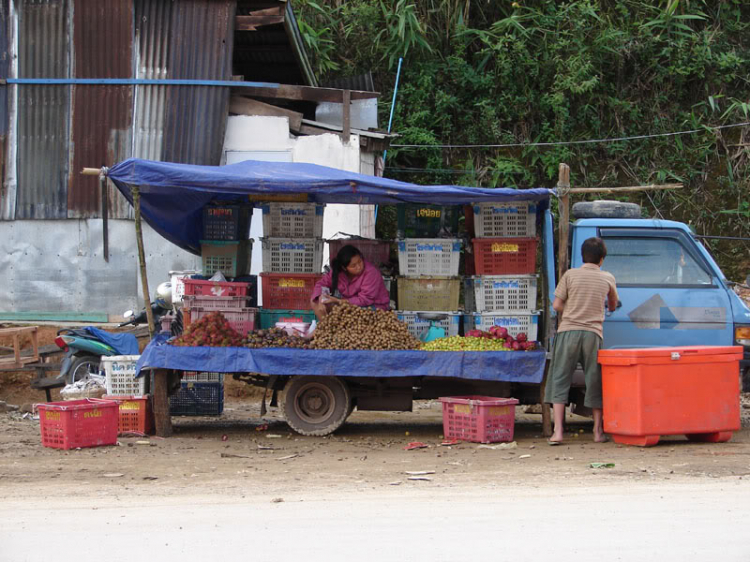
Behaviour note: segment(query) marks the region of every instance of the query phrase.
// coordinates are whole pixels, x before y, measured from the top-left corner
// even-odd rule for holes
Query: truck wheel
[[[602,201],[584,202],[575,203],[572,208],[572,213],[574,217],[578,219],[585,218],[625,218],[636,219],[641,218],[641,208],[638,204],[615,201]]]
[[[321,436],[331,434],[342,425],[350,413],[351,399],[348,387],[342,380],[336,377],[300,376],[295,376],[288,381],[284,389],[280,402],[282,413],[289,426],[299,434],[309,436]]]

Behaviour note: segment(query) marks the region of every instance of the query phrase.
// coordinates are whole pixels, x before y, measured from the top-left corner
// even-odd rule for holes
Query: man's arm
[[[614,312],[616,310],[618,301],[618,295],[615,287],[613,283],[608,294],[608,301],[607,305],[610,312]]]
[[[553,303],[553,308],[558,314],[562,314],[564,309],[565,303],[565,301],[564,301],[558,297],[555,297]]]

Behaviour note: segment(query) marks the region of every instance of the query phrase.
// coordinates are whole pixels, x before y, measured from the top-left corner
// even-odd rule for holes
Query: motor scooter
[[[101,356],[108,356],[138,354],[138,342],[133,334],[111,334],[93,327],[77,329],[63,329],[59,331],[54,343],[66,352],[61,365],[60,373],[57,378],[62,379],[68,384],[88,378],[92,374],[101,374]],[[171,311],[171,289],[166,282],[157,287],[156,297],[151,306],[156,332],[160,324],[161,317]],[[130,309],[122,315],[127,319],[119,327],[131,325],[136,326],[147,322],[146,309],[137,315]],[[181,316],[175,326],[173,321],[173,330],[181,330]]]

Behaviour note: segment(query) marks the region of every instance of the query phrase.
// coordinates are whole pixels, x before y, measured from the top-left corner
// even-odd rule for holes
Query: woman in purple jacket
[[[359,249],[352,245],[346,245],[341,248],[336,256],[332,261],[330,271],[323,276],[317,283],[311,297],[312,308],[319,320],[329,312],[333,306],[342,302],[348,302],[357,306],[388,310],[390,306],[390,298],[380,271],[374,266],[365,260]]]

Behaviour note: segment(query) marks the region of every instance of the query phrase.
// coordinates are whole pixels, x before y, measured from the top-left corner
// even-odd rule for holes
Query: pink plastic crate
[[[193,323],[213,312],[220,312],[226,319],[234,330],[244,337],[249,332],[254,330],[258,308],[226,309],[221,310],[200,308],[201,307],[195,307],[183,312],[183,323],[185,330]]]
[[[233,309],[240,309],[246,307],[248,303],[248,296],[223,296],[219,297],[213,296],[186,296],[183,297],[183,309],[199,308],[216,310]]]
[[[471,395],[472,396],[444,397],[439,399],[443,405],[444,438],[483,443],[508,442],[513,441],[514,433],[515,407],[520,401],[512,398],[500,398]]]

